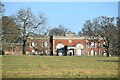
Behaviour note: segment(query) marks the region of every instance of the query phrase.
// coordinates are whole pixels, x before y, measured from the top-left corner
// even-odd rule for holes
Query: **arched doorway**
[[[77,56],[81,56],[83,53],[84,46],[81,44],[77,44],[76,47],[76,54]]]
[[[62,56],[64,52],[64,45],[60,43],[56,46],[57,54],[57,55]]]
[[[68,49],[67,54],[67,55],[72,56],[74,56],[74,49]]]

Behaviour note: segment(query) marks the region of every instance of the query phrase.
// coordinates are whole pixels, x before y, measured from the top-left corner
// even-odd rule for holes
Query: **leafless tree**
[[[107,58],[109,56],[109,52],[112,51],[113,52],[119,48],[117,48],[118,40],[118,26],[116,24],[116,18],[112,17],[101,16],[101,17],[96,18],[92,20],[93,21],[88,20],[85,22],[84,27],[82,30],[82,31],[84,35],[95,36],[100,36],[104,38],[106,42],[106,45],[104,47],[106,48]]]
[[[21,27],[20,27],[22,31],[23,45],[23,52],[21,53],[26,54],[26,46],[27,38],[31,32],[36,33],[34,32],[38,33],[39,32],[35,32],[39,29],[39,30],[45,27],[44,25],[46,24],[46,19],[45,15],[40,15],[37,17],[33,15],[31,8],[27,8],[25,9],[20,9],[15,16],[14,14],[13,16],[14,20],[18,23]]]
[[[58,27],[53,28],[50,30],[49,31],[50,36],[51,35],[58,36],[65,36],[65,34],[68,30],[68,29],[64,27],[64,26],[60,24],[59,26],[58,24]]]

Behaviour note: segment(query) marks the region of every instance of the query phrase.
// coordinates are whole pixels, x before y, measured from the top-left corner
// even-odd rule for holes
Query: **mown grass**
[[[73,57],[67,56],[38,56],[26,55],[18,56],[8,55],[4,55],[2,58],[2,74],[3,78],[117,78],[118,76],[118,57],[89,57],[81,56],[83,57],[75,56],[71,56]]]

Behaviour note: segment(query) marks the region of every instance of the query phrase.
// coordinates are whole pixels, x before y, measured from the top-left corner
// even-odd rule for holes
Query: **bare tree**
[[[3,37],[2,31],[3,33],[2,28],[2,17],[5,11],[4,6],[4,5],[0,0],[0,54],[3,54],[2,43],[2,35]]]
[[[64,27],[64,26],[60,24],[59,26],[58,24],[58,27],[53,28],[50,30],[49,31],[50,36],[51,35],[58,36],[65,36],[65,34],[68,30],[68,29]]]
[[[82,36],[83,35],[82,31],[79,31],[78,34],[78,36]]]
[[[108,58],[109,56],[109,52],[112,51],[112,52],[118,49],[117,47],[118,41],[118,26],[116,25],[116,21],[114,17],[110,18],[112,17],[101,16],[101,17],[96,18],[91,21],[89,20],[85,22],[84,27],[82,30],[82,31],[84,35],[95,36],[100,36],[104,38],[106,43],[104,46],[106,50],[107,56]]]
[[[84,35],[92,36],[93,34],[93,25],[91,21],[90,20],[86,20],[84,24],[84,29],[83,27],[82,31]]]
[[[107,57],[109,57],[110,52],[112,52],[112,54],[117,50],[117,46],[116,46],[118,42],[118,26],[116,26],[114,22],[116,22],[114,17],[110,18],[112,17],[100,16],[102,17],[99,17],[95,20],[97,21],[94,21],[95,26],[94,27],[97,32],[97,34],[104,38],[105,38],[106,42],[106,45],[103,46],[106,48]]]
[[[31,32],[36,33],[34,32],[38,30],[36,29],[40,29],[38,28],[42,29],[42,26],[43,28],[46,22],[46,17],[43,15],[39,15],[38,17],[34,16],[30,8],[26,8],[28,9],[20,9],[17,13],[17,14],[12,17],[17,21],[15,22],[19,22],[18,23],[21,27],[23,39],[23,52],[21,53],[26,54],[26,46],[27,38]]]
[[[0,19],[1,19],[5,11],[4,5],[0,0]]]

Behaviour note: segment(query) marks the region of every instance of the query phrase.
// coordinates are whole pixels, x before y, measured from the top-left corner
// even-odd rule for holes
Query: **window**
[[[93,48],[94,48],[94,42],[91,42],[91,43],[90,47]]]
[[[46,42],[45,41],[44,46],[47,47],[48,43]]]
[[[32,46],[35,47],[35,43],[33,42],[32,41]]]

